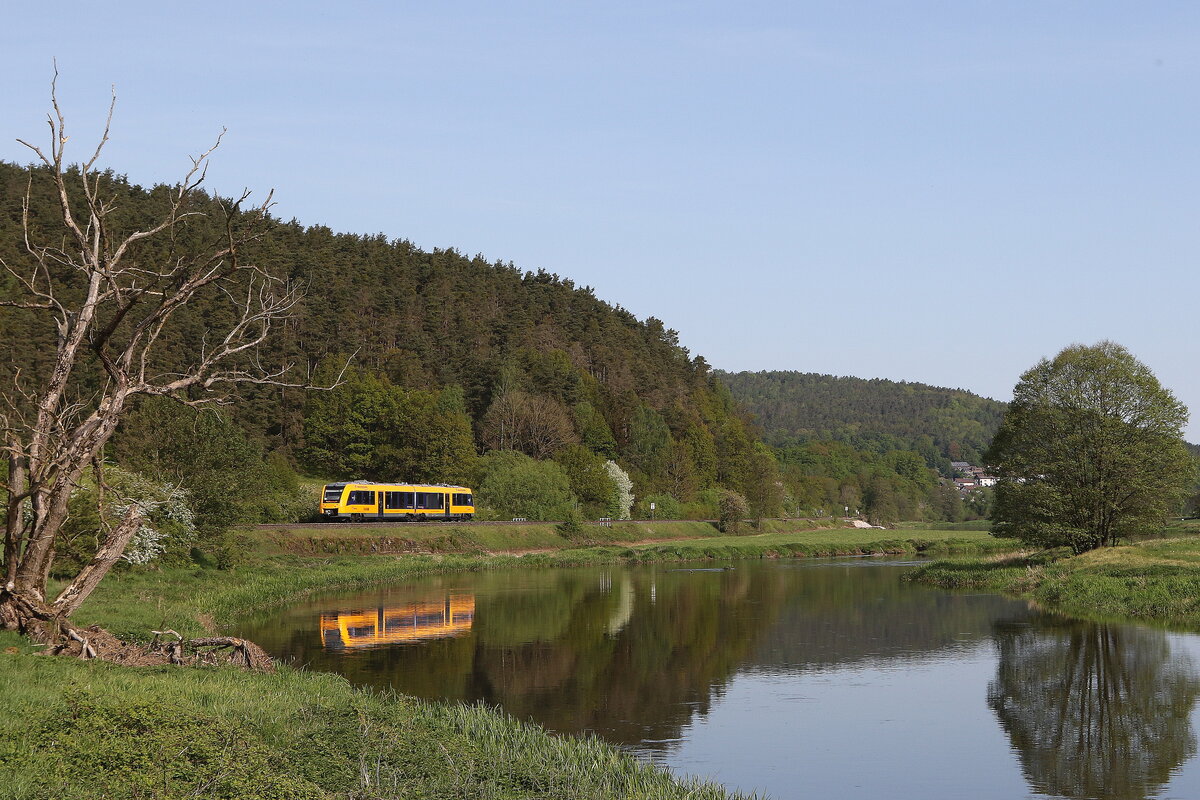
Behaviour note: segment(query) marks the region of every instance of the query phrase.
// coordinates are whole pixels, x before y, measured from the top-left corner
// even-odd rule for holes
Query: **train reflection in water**
[[[356,609],[321,614],[320,629],[324,647],[330,650],[359,649],[458,636],[470,631],[473,623],[475,607],[475,595],[454,593],[439,600],[413,602],[396,606],[383,606],[373,609]]]

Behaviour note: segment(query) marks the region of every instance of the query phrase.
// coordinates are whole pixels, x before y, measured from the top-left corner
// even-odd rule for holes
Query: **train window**
[[[350,492],[347,500],[347,504],[352,505],[375,505],[375,491],[356,490]]]
[[[432,492],[427,493],[420,492],[416,494],[417,509],[440,509],[444,508],[444,494]]]
[[[415,508],[415,492],[403,492],[401,495],[401,503],[400,508],[409,509]]]
[[[455,493],[453,496],[453,505],[464,505],[468,506],[473,505],[471,493]]]
[[[402,501],[403,493],[390,491],[385,493],[385,503],[387,509],[396,509],[403,508]]]

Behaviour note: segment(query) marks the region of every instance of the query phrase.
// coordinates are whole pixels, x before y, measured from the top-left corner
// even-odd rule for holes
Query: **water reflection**
[[[387,606],[382,605],[372,609],[350,609],[321,613],[319,625],[322,641],[326,649],[335,651],[353,648],[365,648],[416,642],[464,634],[472,628],[476,598],[469,594],[447,594],[441,598]]]
[[[512,714],[563,732],[593,731],[614,742],[651,750],[669,749],[689,722],[707,715],[735,674],[748,671],[825,670],[867,661],[922,659],[962,644],[987,640],[994,620],[1018,607],[1000,598],[956,596],[900,584],[896,569],[863,569],[857,564],[792,567],[744,562],[727,569],[694,570],[660,566],[510,572],[435,577],[410,584],[311,602],[247,625],[240,633],[263,644],[272,653],[318,669],[341,672],[354,683],[394,688],[415,696],[497,704]]]
[[[996,624],[999,661],[995,680],[989,686],[988,702],[1009,737],[1028,781],[1036,791],[1072,798],[1145,798],[1156,794],[1185,761],[1196,752],[1196,740],[1189,718],[1200,688],[1193,661],[1186,653],[1173,653],[1167,636],[1159,630],[1047,618],[1036,627],[1009,621]]]

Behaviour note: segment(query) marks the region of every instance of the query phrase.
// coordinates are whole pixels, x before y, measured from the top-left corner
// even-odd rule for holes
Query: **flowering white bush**
[[[141,511],[142,522],[121,558],[131,564],[147,563],[163,553],[168,539],[174,539],[177,546],[195,538],[195,516],[189,504],[190,497],[187,491],[171,484],[152,481],[136,473],[121,471],[125,477],[121,489],[126,496],[121,503],[114,504],[113,510],[118,517],[124,516],[131,504],[136,504]]]
[[[138,507],[142,521],[121,558],[130,564],[143,564],[153,560],[165,552],[168,543],[177,548],[192,542],[196,532],[195,517],[187,491],[169,483],[154,481],[134,472],[111,465],[104,465],[104,480],[108,487],[103,508],[104,521],[110,525],[116,525],[132,506]],[[73,496],[92,506],[94,513],[97,490],[95,486],[89,483],[74,489]]]
[[[613,516],[619,519],[630,519],[630,512],[634,502],[634,496],[632,492],[633,484],[628,474],[624,471],[612,460],[608,460],[604,465],[615,488],[615,495],[613,501]]]

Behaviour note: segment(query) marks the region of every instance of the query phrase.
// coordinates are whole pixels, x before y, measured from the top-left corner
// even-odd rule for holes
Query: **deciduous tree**
[[[999,478],[992,515],[996,535],[1014,536],[1036,546],[1070,546],[1076,553],[1118,542],[1122,537],[1159,528],[1178,507],[1195,474],[1182,435],[1188,411],[1126,348],[1104,340],[1093,346],[1073,345],[1024,373],[1014,389],[1014,399],[988,454],[988,463]]]

